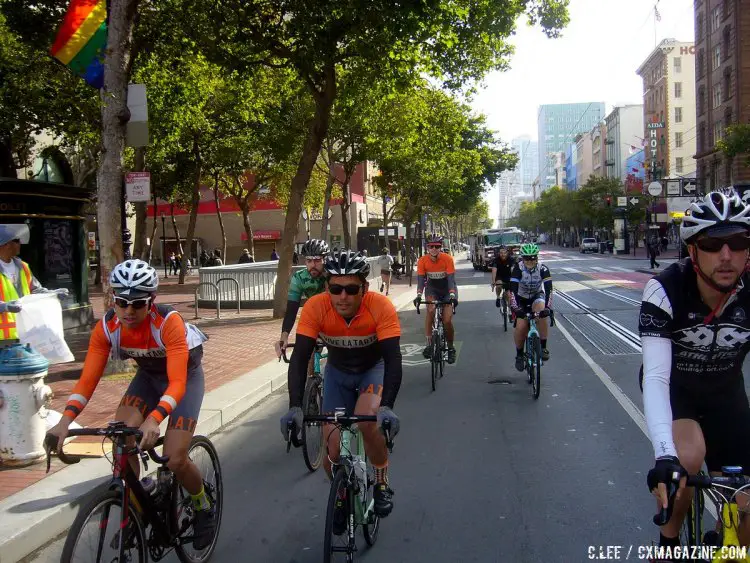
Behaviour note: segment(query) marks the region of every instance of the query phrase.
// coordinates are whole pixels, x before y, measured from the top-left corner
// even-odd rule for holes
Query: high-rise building
[[[643,79],[646,182],[667,178],[696,177],[696,165],[693,157],[696,149],[695,78],[695,48],[692,42],[679,42],[674,39],[664,39],[652,52],[636,72]]]
[[[696,0],[694,4],[695,16],[696,87],[697,97],[697,144],[696,151],[698,184],[705,190],[726,186],[738,182],[750,180],[750,169],[743,158],[737,157],[731,162],[715,149],[716,142],[724,137],[726,127],[735,123],[748,123],[750,119],[750,73],[747,69],[750,65],[750,10],[738,0]]]
[[[539,172],[541,189],[543,191],[555,184],[555,165],[556,153],[566,150],[578,134],[589,131],[605,117],[605,102],[588,102],[586,103],[560,104],[550,104],[540,106],[538,114]]]
[[[507,221],[514,215],[513,202],[514,192],[513,185],[515,181],[515,170],[513,171],[506,171],[502,173],[498,179],[497,184],[499,200],[498,229],[507,226]]]
[[[515,191],[530,192],[533,183],[536,177],[539,173],[538,142],[532,139],[528,136],[521,136],[511,140],[511,146],[519,156],[519,160],[514,172]]]
[[[624,184],[629,174],[626,163],[629,157],[644,146],[644,109],[642,104],[632,104],[615,107],[606,117],[606,143],[607,147],[606,160],[606,178],[620,179]]]

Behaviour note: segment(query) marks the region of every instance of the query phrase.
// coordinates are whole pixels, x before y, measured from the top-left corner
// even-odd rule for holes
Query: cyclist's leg
[[[529,330],[529,324],[527,319],[523,318],[516,318],[516,326],[514,330],[514,341],[516,348],[515,368],[519,371],[523,371],[525,366],[523,354],[525,341]],[[528,303],[527,299],[519,298],[517,306],[525,310],[526,310]]]
[[[329,362],[325,366],[323,389],[323,413],[328,414],[333,414],[336,408],[345,408],[347,413],[353,413],[357,400],[356,386],[358,378],[337,369]],[[335,425],[325,424],[323,428],[323,435],[327,450],[327,455],[323,457],[323,466],[328,476],[332,478],[331,462],[338,462],[340,442],[339,432]]]
[[[452,321],[453,312],[451,306],[447,305],[443,307],[443,322],[448,351],[448,356],[447,360],[449,364],[454,364],[456,357],[456,353],[454,345],[455,330]]]
[[[549,352],[547,348],[548,322],[548,318],[541,318],[537,320],[537,326],[539,331],[542,351],[542,356],[545,361],[549,359]],[[532,305],[532,310],[535,312],[540,312],[544,310],[545,306],[545,301],[543,293],[542,295],[535,298]]]
[[[423,356],[428,359],[431,357],[431,341],[432,325],[434,320],[435,310],[435,305],[430,305],[428,304],[426,309],[424,329],[425,327],[426,346],[423,352]],[[425,300],[428,301],[436,300],[438,298],[435,294],[425,290]]]
[[[139,428],[148,414],[157,406],[160,395],[159,389],[154,386],[152,378],[145,372],[139,369],[129,385],[115,413],[115,420],[124,422],[129,427]],[[140,471],[140,463],[136,456],[131,456],[129,460],[131,468],[138,477]],[[135,446],[135,438],[128,438],[128,446]]]
[[[388,271],[385,282],[386,288],[386,295],[388,295],[390,287],[392,276],[392,271]]]

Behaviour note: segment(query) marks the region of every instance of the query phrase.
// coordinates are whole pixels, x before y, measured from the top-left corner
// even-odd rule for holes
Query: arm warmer
[[[287,305],[286,312],[282,324],[282,332],[290,333],[294,325],[296,318],[300,305],[299,301],[288,300]]]
[[[400,387],[402,379],[402,357],[400,349],[400,337],[392,337],[380,341],[380,347],[382,352],[384,364],[384,373],[383,390],[381,400],[381,405],[392,409]]]
[[[672,341],[666,338],[643,336],[641,340],[642,344],[644,377],[643,382],[643,392],[644,412],[649,433],[656,459],[663,456],[677,456],[676,450],[673,439],[672,424],[672,412],[670,398],[670,378],[672,358]]]
[[[452,274],[447,274],[448,288],[449,286],[449,292],[453,293],[457,296],[457,287],[455,279],[455,274],[451,273]]]
[[[307,370],[309,361],[314,351],[316,340],[310,337],[298,334],[296,338],[289,366],[288,376],[289,408],[298,407],[302,407],[305,386],[307,375]]]
[[[549,278],[543,282],[546,297],[545,302],[545,307],[550,308],[551,299],[552,299],[553,286],[551,278]]]

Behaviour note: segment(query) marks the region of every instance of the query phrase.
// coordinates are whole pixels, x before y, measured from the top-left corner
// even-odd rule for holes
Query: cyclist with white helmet
[[[208,339],[199,329],[183,320],[180,314],[170,306],[155,303],[159,282],[157,272],[145,261],[134,259],[118,264],[111,273],[109,283],[113,293],[114,305],[96,325],[92,332],[81,376],[70,395],[61,420],[48,434],[57,438],[59,445],[66,438],[69,426],[85,407],[99,382],[109,359],[134,359],[138,369],[116,411],[115,420],[124,422],[130,427],[139,427],[143,434],[140,446],[145,450],[153,447],[160,434],[159,424],[169,416],[163,454],[169,457],[168,466],[185,489],[190,493],[195,510],[193,546],[199,550],[205,549],[213,539],[216,522],[214,509],[205,491],[201,473],[188,456],[188,450],[198,419],[204,392],[204,376],[202,367],[203,343]],[[139,471],[137,458],[132,457],[133,469]]]
[[[713,192],[691,205],[681,224],[680,236],[687,246],[689,258],[671,265],[647,283],[643,295],[639,321],[643,357],[642,378],[644,412],[655,455],[654,468],[648,472],[648,487],[658,499],[660,508],[668,506],[666,486],[675,472],[681,475],[698,473],[704,461],[710,473],[720,472],[723,465],[741,465],[747,474],[750,469],[750,408],[745,390],[742,370],[744,359],[750,348],[750,285],[746,269],[750,248],[750,209],[735,195]],[[670,520],[661,528],[660,546],[679,546],[679,531],[691,500],[692,490],[685,491],[682,479]],[[738,531],[742,545],[750,543],[750,519],[743,517]],[[738,495],[737,500],[743,505],[745,495]]]
[[[295,272],[291,277],[286,310],[282,325],[280,338],[275,344],[275,350],[280,358],[282,351],[286,349],[289,335],[294,325],[302,299],[307,299],[322,292],[325,282],[323,264],[324,257],[329,253],[329,246],[325,241],[317,239],[310,239],[303,244],[301,254],[304,258],[306,267]]]
[[[515,362],[515,366],[518,371],[523,371],[525,366],[524,355],[524,345],[529,329],[529,322],[524,317],[528,307],[534,312],[539,312],[550,308],[553,287],[551,273],[545,264],[539,264],[539,247],[534,243],[527,243],[520,246],[520,259],[513,268],[510,279],[511,301],[511,307],[516,317],[516,326],[514,330],[514,340],[517,351]],[[547,348],[548,326],[548,318],[540,318],[537,322],[542,350],[542,360],[549,361],[550,354]]]

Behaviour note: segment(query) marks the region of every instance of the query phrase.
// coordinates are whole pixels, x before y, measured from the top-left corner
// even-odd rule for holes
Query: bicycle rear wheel
[[[439,376],[439,359],[440,339],[437,331],[433,331],[431,340],[432,346],[430,362],[431,364],[431,375],[432,391],[435,391],[437,386],[437,380]]]
[[[444,375],[444,368],[446,360],[447,347],[444,334],[441,330],[440,337],[440,342],[439,365],[439,378],[442,378]]]
[[[502,298],[501,313],[503,317],[504,331],[507,332],[508,328],[508,318],[507,303],[505,300],[504,295]]]
[[[540,394],[540,383],[541,361],[541,346],[539,338],[536,336],[531,337],[531,359],[530,366],[531,374],[530,372],[532,387],[532,395],[534,399],[538,399]]]
[[[213,444],[206,436],[194,436],[188,451],[188,456],[198,469],[202,477],[206,493],[215,511],[215,527],[213,537],[209,545],[201,550],[194,549],[191,542],[178,544],[175,550],[180,561],[184,563],[195,563],[208,560],[215,549],[219,534],[223,508],[223,483],[219,461],[218,454]],[[195,511],[190,494],[175,481],[172,498],[174,515],[178,530],[185,528],[180,538],[188,538],[194,535],[192,524],[195,515]]]
[[[352,563],[356,546],[351,544],[355,531],[349,528],[354,525],[353,502],[353,493],[348,487],[348,481],[345,467],[339,465],[332,479],[327,507],[326,516],[323,563],[342,562]],[[339,522],[333,522],[337,512],[336,506],[340,500],[339,516]]]
[[[115,489],[100,492],[78,514],[67,535],[60,561],[64,563],[106,563],[119,560],[120,527],[122,512],[122,491]],[[139,516],[132,503],[128,503],[128,515],[130,523],[125,529],[124,560],[142,563],[147,562],[145,533]]]
[[[314,472],[319,468],[323,458],[323,444],[322,425],[318,423],[305,423],[302,428],[302,439],[303,445],[302,452],[305,463],[310,472]],[[322,387],[323,379],[318,375],[313,375],[307,380],[303,398],[303,411],[305,415],[318,415],[322,413]]]

